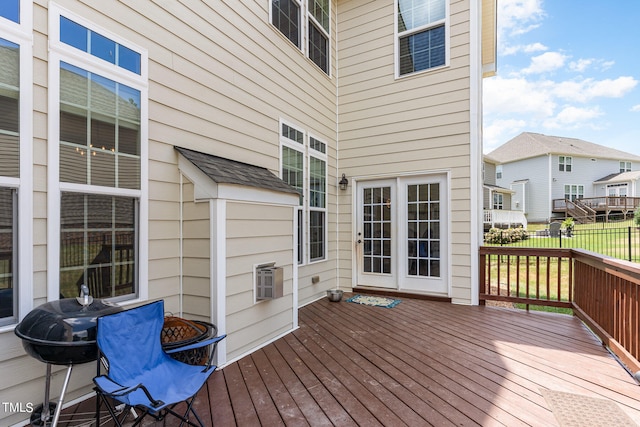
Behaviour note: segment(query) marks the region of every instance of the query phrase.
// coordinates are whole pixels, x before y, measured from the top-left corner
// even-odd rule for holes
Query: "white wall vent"
[[[275,263],[271,263],[269,264],[263,264],[256,267],[256,300],[267,300],[283,297],[283,267],[275,267]]]

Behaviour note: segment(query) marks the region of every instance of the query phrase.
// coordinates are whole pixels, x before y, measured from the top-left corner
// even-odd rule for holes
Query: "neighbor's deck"
[[[300,309],[300,326],[298,330],[213,374],[198,398],[198,411],[207,424],[218,426],[334,425],[343,426],[459,425],[552,426],[558,424],[541,393],[542,388],[613,400],[637,422],[640,418],[640,388],[576,317],[487,307],[458,306],[446,303],[402,298],[402,303],[393,309],[371,307],[343,302],[334,304],[324,299]]]

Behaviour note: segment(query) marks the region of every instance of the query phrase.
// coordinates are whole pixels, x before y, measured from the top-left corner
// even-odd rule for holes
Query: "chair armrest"
[[[139,389],[140,389],[144,392],[152,407],[157,408],[164,405],[164,401],[154,399],[144,385],[140,383],[134,386],[123,386],[104,375],[93,378],[93,381],[103,394],[112,397],[118,397],[125,396]]]
[[[226,334],[212,338],[191,344],[184,346],[164,351],[169,354],[203,347],[209,345],[217,343],[226,337]]]

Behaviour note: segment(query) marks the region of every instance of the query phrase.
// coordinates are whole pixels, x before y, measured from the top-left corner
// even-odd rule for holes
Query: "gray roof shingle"
[[[546,135],[537,133],[523,132],[488,154],[491,157],[501,163],[507,163],[519,160],[552,154],[567,155],[581,157],[589,157],[605,159],[640,161],[640,156],[632,154],[586,141],[580,139]]]
[[[231,184],[254,187],[279,192],[299,194],[295,188],[286,183],[271,172],[265,168],[220,157],[176,146],[174,148],[183,156],[215,182],[221,184]]]

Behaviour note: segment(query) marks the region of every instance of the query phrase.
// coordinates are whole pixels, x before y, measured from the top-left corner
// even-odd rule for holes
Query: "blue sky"
[[[627,0],[614,2],[598,0],[498,0],[498,75],[484,80],[484,152],[488,153],[522,132],[535,132],[551,135],[578,138],[631,153],[640,155],[640,0]]]

